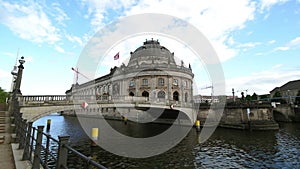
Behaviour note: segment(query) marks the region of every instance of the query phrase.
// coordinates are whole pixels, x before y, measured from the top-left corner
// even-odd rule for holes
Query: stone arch
[[[135,94],[131,91],[129,94],[129,96],[134,96]]]
[[[277,110],[273,110],[273,116],[275,121],[280,122],[290,122],[291,121],[288,117],[288,116]]]
[[[157,97],[157,98],[161,99],[165,99],[165,92],[161,90],[161,91],[158,92]]]
[[[179,101],[179,94],[176,90],[174,93],[173,91],[173,100],[175,101]]]
[[[142,94],[143,97],[149,97],[149,92],[145,91],[143,91]]]
[[[74,110],[74,105],[69,105],[71,106],[51,106],[35,107],[21,107],[20,112],[23,113],[23,118],[28,120],[29,121],[33,122],[37,120],[42,117],[58,112]]]

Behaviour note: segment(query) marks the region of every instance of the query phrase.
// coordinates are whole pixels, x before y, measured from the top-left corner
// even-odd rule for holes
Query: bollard
[[[68,143],[70,136],[58,136],[59,140],[59,145],[57,161],[56,165],[56,169],[66,168],[67,166],[68,149],[63,146]]]
[[[92,138],[92,140],[91,144],[92,146],[96,146],[96,143],[98,139],[98,128],[92,128],[92,134],[91,132]]]
[[[124,123],[126,126],[128,118],[126,117],[122,118],[124,119]]]
[[[47,122],[46,131],[50,131],[51,123],[51,119],[48,119]]]
[[[195,123],[196,129],[196,131],[199,132],[200,130],[200,120],[196,120],[196,125]]]

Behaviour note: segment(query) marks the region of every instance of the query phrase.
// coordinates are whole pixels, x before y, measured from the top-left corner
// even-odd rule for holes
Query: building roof
[[[159,45],[161,44],[157,41],[159,40],[155,40],[151,39],[153,40],[146,40],[143,44],[142,46],[138,47],[135,51],[130,53],[131,54],[130,59],[127,66],[130,67],[134,67],[142,65],[165,64],[163,65],[176,65],[174,57],[174,53],[171,53],[166,47]]]
[[[276,87],[272,90],[269,92],[271,93],[277,90],[283,91],[290,90],[300,90],[300,80],[293,80],[295,81],[290,81],[286,83],[280,87]]]

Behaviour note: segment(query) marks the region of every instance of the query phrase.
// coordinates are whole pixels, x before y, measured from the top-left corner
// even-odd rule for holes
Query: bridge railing
[[[19,96],[18,101],[19,99],[20,105],[22,105],[23,106],[33,104],[47,104],[45,103],[60,104],[58,103],[64,104],[68,103],[68,99],[67,99],[66,95],[27,95],[25,96]]]
[[[54,138],[49,134],[43,132],[44,126],[38,126],[37,128],[32,126],[33,122],[27,122],[27,120],[22,118],[22,113],[15,112],[14,115],[16,130],[16,136],[19,143],[19,149],[24,149],[23,154],[22,160],[28,160],[32,163],[32,168],[40,168],[41,166],[46,169],[54,168],[59,169],[64,168],[68,169],[68,155],[72,154],[76,156],[77,159],[81,159],[84,163],[84,168],[90,168],[90,166],[96,168],[105,169],[105,167],[88,157],[82,154],[68,145],[69,136],[58,136],[58,140]]]

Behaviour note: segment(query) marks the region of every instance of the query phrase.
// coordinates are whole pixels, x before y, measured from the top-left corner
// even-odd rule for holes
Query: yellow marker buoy
[[[195,123],[196,129],[199,133],[200,129],[200,120],[196,120],[196,125]]]
[[[51,119],[48,119],[47,122],[46,131],[49,131],[51,126]]]
[[[124,123],[127,124],[127,122],[128,118],[126,117],[124,117]]]
[[[92,128],[92,134],[91,132],[92,136],[92,146],[96,146],[96,142],[98,139],[98,128]]]

